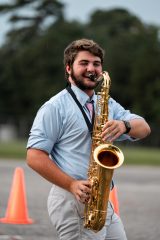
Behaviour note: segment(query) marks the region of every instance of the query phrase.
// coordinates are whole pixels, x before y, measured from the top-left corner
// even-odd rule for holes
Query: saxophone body
[[[88,172],[88,179],[91,183],[91,193],[89,201],[85,204],[84,217],[84,227],[92,230],[96,232],[100,231],[103,227],[105,223],[107,214],[107,209],[112,178],[114,169],[115,169],[121,166],[124,160],[123,154],[119,148],[113,145],[109,142],[104,142],[101,137],[102,129],[104,125],[108,120],[108,110],[109,92],[111,80],[110,79],[107,72],[103,72],[97,81],[102,81],[101,88],[100,92],[97,93],[97,102],[95,112],[95,117],[92,136],[92,143],[90,159],[89,167]]]

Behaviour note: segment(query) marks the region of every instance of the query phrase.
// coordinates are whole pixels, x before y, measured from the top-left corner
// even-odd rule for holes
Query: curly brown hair
[[[105,52],[97,43],[92,40],[88,39],[80,39],[72,42],[68,45],[64,51],[64,67],[66,68],[67,65],[72,66],[75,59],[79,51],[88,51],[94,55],[99,57],[101,60],[102,65],[103,63]],[[65,68],[65,76],[67,80],[68,78],[68,74]]]

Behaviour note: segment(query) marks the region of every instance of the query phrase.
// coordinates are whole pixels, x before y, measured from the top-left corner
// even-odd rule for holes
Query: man
[[[44,104],[38,112],[33,124],[28,142],[27,161],[28,165],[42,176],[52,183],[53,185],[48,198],[48,209],[51,220],[61,240],[104,240],[108,239],[125,240],[126,236],[121,220],[115,213],[110,202],[108,204],[108,212],[105,226],[97,233],[83,227],[84,213],[84,203],[89,200],[89,195],[91,191],[91,184],[87,179],[87,174],[89,162],[91,145],[91,136],[82,112],[84,111],[90,121],[91,119],[86,103],[93,100],[95,108],[96,104],[96,96],[94,90],[98,83],[92,80],[91,76],[98,77],[102,72],[102,67],[104,56],[104,51],[98,44],[91,40],[85,39],[81,39],[73,42],[64,50],[64,58],[65,74],[71,90],[76,99],[74,99],[67,89],[63,90]],[[130,140],[141,139],[150,134],[150,128],[144,119],[138,115],[132,114],[111,98],[109,100],[109,119],[105,124],[102,133],[102,139],[106,141],[125,140]],[[81,107],[77,106],[77,101]]]

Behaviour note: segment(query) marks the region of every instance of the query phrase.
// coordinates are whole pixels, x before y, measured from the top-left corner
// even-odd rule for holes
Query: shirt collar
[[[92,97],[90,97],[83,91],[76,86],[75,85],[71,85],[71,87],[76,96],[78,100],[81,104],[83,106],[87,103],[85,102],[89,102],[93,100],[95,102],[96,100],[96,96],[94,91],[94,95],[93,93]]]

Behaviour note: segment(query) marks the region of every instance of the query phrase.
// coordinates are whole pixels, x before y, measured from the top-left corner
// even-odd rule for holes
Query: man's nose
[[[93,63],[89,63],[87,67],[87,71],[91,72],[95,71],[95,67],[94,67]]]

